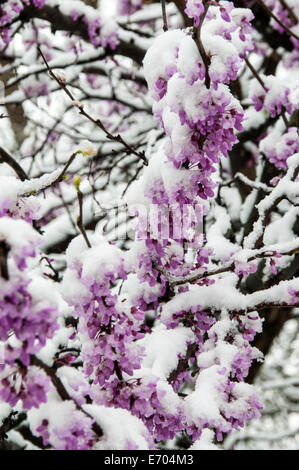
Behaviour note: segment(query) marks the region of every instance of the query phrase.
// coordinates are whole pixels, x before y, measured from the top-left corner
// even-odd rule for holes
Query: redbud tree
[[[0,443],[4,446],[66,450],[188,448],[197,450],[217,448],[226,436],[262,414],[262,396],[253,384],[264,357],[282,326],[299,305],[298,255],[299,155],[298,116],[299,3],[294,0],[182,0],[168,1],[118,0],[114,2],[71,0],[0,0],[1,113],[0,132]]]

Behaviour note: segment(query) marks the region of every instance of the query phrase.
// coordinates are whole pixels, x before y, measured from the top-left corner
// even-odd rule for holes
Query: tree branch
[[[45,5],[41,8],[36,7],[32,4],[27,6],[26,6],[20,14],[18,18],[20,20],[24,23],[30,22],[34,18],[38,18],[47,21],[51,24],[53,34],[56,31],[66,31],[79,36],[85,40],[90,41],[88,33],[88,27],[81,18],[75,21],[70,17],[62,13],[58,7],[52,7],[48,5]],[[142,61],[146,51],[141,48],[132,42],[128,42],[121,40],[120,41],[119,45],[112,51],[109,47],[105,48],[105,52],[106,56],[118,54],[123,55],[133,60],[140,65],[142,65]]]
[[[110,133],[105,127],[100,119],[95,119],[85,111],[83,105],[78,104],[79,113],[84,116],[90,121],[98,127],[105,133],[107,138],[112,141],[115,141],[123,145],[128,153],[132,153],[143,161],[144,165],[148,165],[148,161],[145,156],[144,152],[138,152],[122,138],[120,134],[115,136]],[[61,89],[65,92],[68,97],[73,103],[75,105],[76,101],[74,97],[63,82],[55,75],[52,69],[49,65],[44,55],[38,46],[38,50],[48,70],[51,77],[57,82]]]
[[[24,181],[29,179],[29,178],[26,173],[16,160],[10,155],[1,147],[0,148],[0,163],[7,163],[15,172],[19,177],[21,181]]]
[[[58,394],[63,401],[73,401],[75,404],[77,409],[88,416],[93,420],[92,416],[91,416],[77,404],[77,403],[69,394],[63,384],[61,380],[57,376],[54,368],[49,366],[42,361],[38,358],[32,354],[31,359],[31,365],[34,365],[44,370],[45,372],[50,378],[57,391]],[[103,432],[101,428],[97,422],[93,422],[92,427],[93,430],[98,437],[103,437]]]

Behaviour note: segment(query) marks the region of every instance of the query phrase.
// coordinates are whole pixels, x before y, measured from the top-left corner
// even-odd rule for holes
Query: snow
[[[213,431],[209,429],[204,429],[202,432],[200,439],[196,440],[189,448],[188,450],[192,451],[203,450],[220,450],[213,442],[213,441],[215,437]]]
[[[295,224],[299,214],[299,207],[292,207],[281,217],[279,217],[275,220],[273,217],[273,221],[266,227],[264,235],[264,242],[266,245],[279,244],[284,244],[287,242],[296,242],[299,244],[298,240],[293,231],[294,224]]]
[[[185,37],[185,33],[181,30],[177,30],[167,31],[155,39],[155,45],[148,49],[143,61],[144,74],[148,84],[149,89],[153,90],[155,88],[155,84],[159,77],[165,77],[165,64],[173,65],[175,62],[178,48],[180,43]]]
[[[7,217],[2,217],[0,220],[0,241],[6,240],[15,252],[22,256],[22,251],[25,246],[30,245],[34,246],[41,243],[41,235],[36,232],[28,223],[23,220],[15,220],[11,218]]]
[[[134,242],[118,235],[126,231],[126,214],[118,218],[121,232],[114,225],[114,215],[108,214],[109,224],[102,220],[93,232],[87,232],[92,247],[88,248],[76,225],[79,207],[75,187],[67,182],[54,185],[70,155],[78,149],[95,159],[77,157],[71,166],[71,173],[75,172],[83,179],[80,188],[84,196],[84,224],[95,221],[94,211],[118,200],[137,165],[135,157],[123,155],[123,145],[108,141],[101,130],[84,121],[54,81],[47,76],[44,64],[37,64],[35,48],[23,44],[18,32],[14,46],[20,56],[13,64],[17,71],[8,82],[12,87],[20,79],[20,88],[7,96],[7,102],[23,104],[26,116],[30,117],[23,146],[14,152],[12,130],[3,122],[0,137],[32,179],[22,182],[11,176],[14,172],[4,164],[0,177],[1,195],[0,206],[19,207],[13,216],[25,217],[28,209],[34,213],[40,203],[40,213],[53,218],[44,227],[42,250],[50,250],[55,243],[72,238],[65,255],[55,253],[54,261],[64,273],[62,284],[43,278],[43,272],[53,274],[39,262],[42,252],[30,264],[28,290],[33,309],[56,306],[60,312],[59,329],[36,356],[50,367],[64,349],[77,348],[79,356],[83,341],[91,341],[86,330],[78,335],[75,327],[65,328],[65,316],[77,315],[64,299],[81,304],[90,298],[90,291],[81,280],[101,283],[106,272],[115,273],[123,264],[129,273],[128,279],[110,291],[114,294],[121,288],[116,309],[130,316],[132,304],[138,309],[142,300],[150,304],[159,294],[161,286],[159,282],[153,287],[141,282],[135,273],[137,257],[146,250],[145,240]],[[155,321],[152,330],[131,345],[144,346],[146,354],[131,380],[158,378],[157,391],[161,406],[173,416],[183,407],[190,425],[196,422],[199,428],[205,419],[212,428],[219,424],[227,424],[221,412],[225,399],[221,393],[233,363],[245,343],[237,324],[237,312],[241,314],[243,325],[258,332],[262,330],[260,319],[249,313],[265,305],[290,303],[289,289],[299,290],[298,279],[292,279],[250,294],[243,294],[238,287],[239,277],[233,272],[235,263],[254,263],[266,255],[268,264],[271,252],[282,253],[286,265],[295,258],[284,253],[299,251],[299,244],[293,228],[298,218],[298,183],[293,177],[299,158],[299,154],[287,159],[289,170],[273,189],[260,181],[264,157],[258,162],[255,182],[239,175],[234,176],[255,187],[243,204],[237,186],[221,187],[220,200],[211,200],[205,226],[208,245],[214,252],[207,267],[182,278],[169,277],[173,298],[157,307],[150,305],[145,317]],[[145,76],[153,95],[144,92],[142,69],[133,71],[131,59],[117,54],[117,58],[103,57],[103,49],[59,33],[53,35],[42,20],[36,19],[40,44],[52,54],[50,64],[56,73],[64,74],[77,100],[95,117],[100,117],[111,133],[119,133],[140,150],[144,150],[149,162],[127,191],[125,200],[130,210],[139,209],[140,216],[146,215],[151,200],[144,195],[159,182],[169,196],[180,185],[188,188],[195,170],[177,169],[167,160],[170,138],[174,157],[178,147],[188,146],[193,130],[181,123],[177,113],[179,102],[187,109],[187,118],[194,121],[200,117],[199,106],[207,101],[203,78],[194,83],[198,65],[204,65],[190,30],[172,29],[181,20],[174,5],[167,5],[170,30],[162,34],[161,4],[151,4],[129,17],[114,21],[115,1],[103,0],[96,10],[77,0],[47,0],[47,4],[70,16],[74,10],[89,21],[102,21],[102,34],[106,37],[115,32],[123,43],[133,44],[147,52],[144,61]],[[74,401],[62,401],[54,390],[48,393],[48,402],[27,414],[33,433],[45,418],[52,426],[51,444],[57,447],[61,444],[53,429],[63,430],[77,424],[78,404],[100,424],[105,435],[97,444],[98,449],[150,448],[152,443],[145,425],[126,410],[85,403],[84,394],[88,392],[91,380],[84,377],[80,369],[64,365],[58,359],[56,373]],[[238,24],[252,13],[246,9],[231,10],[232,21],[223,26],[218,7],[211,5],[201,30],[203,44],[211,60],[209,72],[221,78],[216,93],[231,97],[229,87],[223,83],[229,57],[233,59],[232,66],[240,64],[240,55],[245,46],[240,39]],[[163,325],[175,313],[193,308],[205,310],[217,320],[210,329],[194,362],[201,370],[183,390],[191,394],[183,400],[167,380],[196,338],[190,327],[180,325],[169,330]],[[0,220],[0,240],[6,240],[19,255],[27,245],[40,244],[40,235],[26,222],[3,216]],[[246,107],[244,126],[248,132],[264,124],[269,115],[263,111],[257,113],[246,95],[249,71],[239,69],[239,76],[245,96],[241,103]],[[243,146],[255,157],[271,149],[273,141],[281,152],[284,145],[279,140],[285,133],[283,120],[279,118],[261,144],[249,142]],[[235,406],[240,413],[249,408],[246,401],[251,389],[248,385],[234,383],[237,403],[227,403],[229,411]],[[216,449],[214,431],[205,428],[190,450]],[[262,189],[266,196],[257,204],[258,220],[241,248],[243,230],[260,193],[256,188]],[[270,101],[283,90],[289,76],[279,63],[281,84],[274,82],[266,99]],[[267,52],[261,40],[251,61],[258,70]],[[183,255],[183,246],[170,242],[167,257]],[[47,142],[44,148],[37,151],[51,128],[58,145]],[[194,275],[203,280],[205,271],[215,284],[197,286]],[[34,44],[36,32],[28,26],[22,39]],[[158,95],[157,80],[167,80],[167,96]],[[290,395],[298,399],[295,380],[285,381]],[[267,211],[283,197],[269,223],[265,223]],[[10,406],[0,403],[0,422],[10,411]],[[222,168],[227,183],[233,175],[227,162]],[[255,80],[251,79],[251,94],[262,92]],[[160,34],[153,45],[155,31],[151,18],[158,18],[156,25]],[[114,98],[119,104],[117,116],[110,115]],[[13,430],[9,437],[22,446],[24,442]],[[296,101],[298,90],[293,82],[290,96]],[[268,386],[281,389],[281,381],[269,381]],[[172,77],[175,68],[187,79],[187,86],[180,76]],[[39,86],[49,90],[50,96],[41,97]],[[157,99],[153,107],[158,124],[151,118],[152,99]],[[177,286],[176,281],[186,282],[189,292]],[[231,29],[232,40],[228,41],[221,34]],[[21,341],[12,335],[9,343],[21,346]],[[10,279],[2,282],[1,291],[12,284]],[[265,245],[256,250],[256,241],[261,237]],[[13,261],[9,255],[9,273],[14,274]],[[231,345],[224,339],[231,333],[234,337]],[[269,277],[269,267],[267,263],[262,276]],[[260,359],[258,351],[251,349],[252,357]],[[95,67],[91,78],[84,70]],[[139,37],[139,28],[144,28],[145,36]],[[107,190],[107,180],[112,175],[112,183]],[[107,243],[113,237],[117,238],[116,244]],[[122,25],[135,30],[126,32]],[[27,95],[32,87],[32,101]],[[65,213],[67,203],[71,216]]]
[[[53,361],[59,347],[70,347],[75,346],[79,347],[79,343],[77,339],[77,344],[74,344],[74,342],[71,342],[69,338],[73,335],[74,331],[72,328],[68,328],[63,325],[63,321],[60,320],[61,325],[54,335],[52,339],[48,339],[45,345],[38,354],[38,356],[43,362],[49,366],[53,366]]]
[[[299,289],[299,282],[296,278],[288,281],[283,281],[276,285],[270,288],[255,292],[251,294],[243,294],[235,287],[238,279],[236,275],[232,273],[228,273],[224,276],[218,278],[217,283],[207,286],[190,285],[189,292],[178,293],[175,298],[166,303],[162,307],[161,316],[161,320],[164,321],[174,313],[181,311],[189,311],[191,307],[200,305],[202,309],[208,308],[219,311],[223,309],[227,309],[231,311],[249,310],[253,310],[260,304],[270,304],[275,303],[280,304],[283,302],[288,303],[290,299],[287,289],[290,288],[297,290]]]
[[[215,359],[217,359],[220,365],[227,368],[227,370],[230,368],[235,358],[238,351],[237,347],[233,345],[225,343],[225,342],[220,340],[217,344],[217,346],[209,351],[205,351],[200,354],[197,359],[197,363],[200,368],[207,368],[212,367],[215,362]],[[228,332],[231,327],[231,323],[227,329]]]
[[[61,292],[66,301],[71,301],[78,297],[82,302],[84,299],[88,299],[90,295],[89,296],[89,291],[87,287],[85,287],[79,279],[76,270],[69,269],[65,271],[61,287]]]
[[[215,218],[208,232],[207,237],[207,242],[208,246],[212,248],[214,252],[216,257],[224,259],[230,259],[231,255],[238,249],[237,245],[229,241],[225,236],[227,232],[231,227],[231,220],[228,214],[224,208],[217,205],[214,210],[214,216]]]
[[[277,200],[286,196],[291,200],[297,197],[299,184],[298,182],[292,182],[291,179],[294,173],[295,169],[299,164],[299,153],[297,153],[287,159],[288,169],[287,174],[282,178],[280,180],[271,193],[269,194],[263,199],[260,202],[257,206],[259,216],[258,220],[254,223],[252,232],[245,238],[244,243],[244,248],[253,248],[256,241],[259,237],[263,235],[264,231],[263,221],[265,217],[266,212],[272,208],[275,204]]]
[[[206,420],[210,422],[213,421],[216,426],[225,420],[223,419],[220,413],[219,407],[221,406],[223,398],[221,396],[218,390],[219,386],[226,379],[218,373],[219,366],[215,365],[203,371],[198,375],[196,382],[195,390],[186,397],[184,401],[184,408],[188,422],[192,423],[198,420]]]
[[[4,402],[0,402],[0,426],[4,419],[10,414],[11,408],[9,404]]]
[[[139,341],[139,344],[145,347],[146,351],[146,356],[142,363],[142,367],[150,369],[152,374],[162,378],[166,380],[171,372],[176,369],[178,362],[178,355],[180,354],[184,356],[187,350],[187,343],[194,341],[194,335],[190,329],[183,327],[178,327],[173,330],[167,330],[164,325],[160,325],[149,335],[145,336],[145,338]]]
[[[128,300],[128,302],[132,304],[136,303],[138,299],[143,298],[146,302],[150,303],[151,299],[160,292],[160,287],[157,283],[154,287],[150,287],[145,283],[141,283],[136,274],[130,273],[127,278],[124,282],[122,288],[122,292]],[[132,263],[132,256],[136,257],[136,252],[133,256],[133,251],[130,250],[128,253],[128,264],[131,260]]]
[[[178,57],[177,62],[177,66],[179,70],[186,78],[187,82],[192,82],[194,74],[195,64],[199,63],[203,67],[204,65],[195,42],[191,36],[185,36],[180,43]]]
[[[148,432],[145,426],[141,420],[134,416],[132,416],[130,412],[124,409],[114,408],[109,408],[97,405],[84,405],[83,409],[91,415],[102,428],[104,431],[104,437],[96,445],[96,450],[123,450],[127,448],[129,443],[133,443],[138,446],[138,450],[149,450],[149,441]]]

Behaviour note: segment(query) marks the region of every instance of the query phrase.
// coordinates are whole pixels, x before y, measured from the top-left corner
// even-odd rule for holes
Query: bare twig
[[[248,67],[249,68],[253,75],[257,80],[265,91],[267,91],[267,89],[264,82],[256,70],[253,66],[248,59],[249,58],[245,58],[245,62]]]
[[[8,266],[8,262],[7,258],[10,248],[4,240],[0,242],[0,275],[3,279],[8,280],[9,278]]]
[[[78,201],[79,203],[79,215],[77,219],[77,225],[81,232],[88,247],[89,248],[91,248],[91,245],[88,238],[84,227],[83,220],[83,195],[79,188],[77,190]]]
[[[280,21],[280,20],[272,11],[272,10],[267,7],[262,0],[257,0],[257,2],[272,18],[288,33],[292,36],[299,41],[299,37]]]
[[[122,138],[120,134],[115,136],[110,133],[105,127],[100,119],[95,119],[85,111],[83,105],[78,104],[79,113],[85,117],[91,122],[102,130],[106,135],[108,139],[122,144],[125,148],[128,154],[131,153],[135,155],[143,161],[144,165],[148,165],[148,161],[145,156],[144,152],[138,152]],[[73,104],[76,103],[76,100],[72,94],[68,89],[64,83],[55,75],[48,63],[44,55],[38,46],[38,50],[46,66],[51,77],[57,82],[60,87],[73,102]]]
[[[24,181],[29,179],[26,173],[16,160],[10,155],[1,147],[0,148],[0,163],[7,163],[15,172],[19,177],[21,181]]]
[[[167,18],[166,9],[165,0],[161,0],[162,13],[163,21],[163,28],[164,32],[168,31],[168,27]]]
[[[205,69],[205,84],[208,89],[209,89],[211,80],[210,79],[209,73],[210,59],[206,53],[201,40],[201,28],[208,10],[209,6],[208,4],[205,4],[204,8],[204,12],[202,14],[200,18],[200,22],[198,28],[194,27],[193,38],[194,39],[197,46],[200,54],[204,63]]]
[[[47,273],[47,276],[51,278],[53,281],[58,282],[59,280],[59,275],[58,271],[54,268],[50,260],[47,256],[42,256],[40,260],[40,262],[44,260],[47,262],[47,266],[52,270],[53,274],[54,275],[48,275]]]

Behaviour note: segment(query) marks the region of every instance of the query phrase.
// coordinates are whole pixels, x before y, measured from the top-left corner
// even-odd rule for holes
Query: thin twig
[[[194,27],[193,38],[195,41],[198,48],[200,54],[204,63],[205,69],[205,84],[207,88],[210,88],[210,84],[211,82],[209,74],[210,59],[206,53],[201,40],[201,28],[208,10],[209,6],[208,4],[205,4],[204,8],[204,12],[202,14],[200,18],[200,22],[198,28]]]
[[[257,80],[265,91],[267,92],[269,91],[264,82],[257,71],[253,66],[248,59],[249,58],[245,58],[245,62],[248,67],[252,73],[253,75]],[[289,123],[286,117],[285,112],[286,111],[282,111],[281,114],[282,118],[287,129],[288,129],[289,125]]]
[[[78,104],[79,113],[85,117],[91,122],[101,129],[106,135],[108,139],[119,143],[123,145],[128,153],[131,153],[135,155],[143,161],[144,165],[148,165],[148,161],[143,152],[138,152],[122,138],[120,134],[116,135],[112,135],[105,127],[100,119],[95,119],[85,111],[83,105]],[[66,93],[68,97],[72,100],[73,104],[77,102],[72,94],[68,89],[64,83],[55,75],[48,63],[44,55],[38,46],[38,50],[45,64],[50,75],[58,84],[62,90]]]
[[[83,220],[83,195],[79,188],[77,190],[78,201],[79,203],[79,215],[77,219],[77,225],[81,232],[88,247],[89,248],[91,248],[91,245],[88,238],[84,227]]]
[[[61,181],[62,181],[67,170],[71,164],[74,160],[76,156],[81,152],[79,151],[77,151],[72,154],[58,177],[51,185],[52,186]]]
[[[16,160],[10,155],[1,147],[0,148],[0,163],[7,163],[15,172],[19,177],[21,181],[24,181],[29,179],[26,173]]]
[[[299,41],[299,37],[280,21],[280,20],[272,11],[272,10],[267,7],[262,0],[257,0],[257,2],[272,18],[288,33],[292,36]]]
[[[63,401],[73,401],[77,409],[89,417],[93,420],[93,417],[83,409],[81,407],[69,394],[59,377],[57,377],[56,373],[54,368],[49,366],[42,361],[36,356],[32,355],[31,358],[31,365],[34,365],[43,369],[50,378],[52,382],[55,387],[58,394]],[[103,432],[101,428],[97,422],[93,422],[92,429],[98,437],[103,437]]]
[[[163,21],[163,28],[164,32],[168,31],[168,27],[167,18],[166,9],[165,0],[161,0],[162,13]]]
[[[44,259],[47,263],[47,266],[52,270],[53,274],[54,275],[51,275],[45,274],[49,277],[54,281],[57,282],[59,281],[59,275],[58,271],[54,268],[50,260],[47,256],[42,256],[40,260],[41,263]]]
[[[284,8],[288,11],[288,15],[291,20],[293,21],[294,25],[297,25],[298,21],[298,20],[294,12],[291,8],[287,3],[285,0],[279,0],[279,1],[283,8]]]
[[[256,70],[253,66],[248,59],[249,58],[245,58],[245,62],[248,67],[249,68],[253,75],[257,80],[265,91],[269,91],[268,90],[266,87],[264,82]]]

